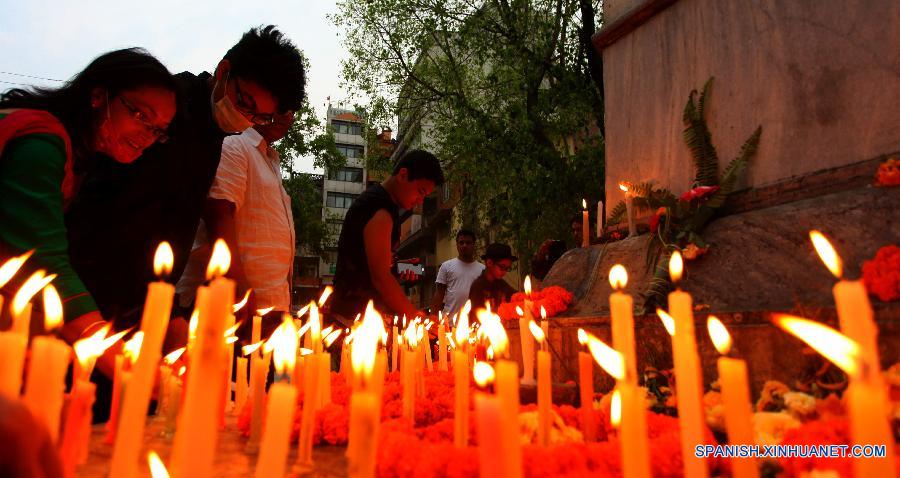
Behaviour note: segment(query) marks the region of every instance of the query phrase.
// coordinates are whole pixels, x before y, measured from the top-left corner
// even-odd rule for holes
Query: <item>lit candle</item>
[[[616,393],[619,398],[617,406],[613,410],[617,416],[612,422],[619,422],[623,476],[627,478],[644,478],[650,476],[650,459],[647,435],[645,398],[643,389],[638,386],[635,380],[626,376],[626,368],[624,356],[595,337],[586,334],[589,348],[593,357],[602,368],[617,380]]]
[[[546,341],[543,330],[533,321],[529,323],[529,328],[536,340],[540,345],[540,349],[537,353],[538,375],[537,401],[538,411],[538,443],[542,446],[548,446],[552,421],[552,393],[551,370],[551,358],[546,345]]]
[[[17,399],[21,393],[22,375],[28,335],[12,331],[0,332],[0,361],[3,365],[0,369],[0,394],[12,399]],[[0,289],[4,286],[18,271],[33,251],[30,251],[22,255],[13,257],[0,266]],[[4,298],[0,294],[0,313],[2,313]]]
[[[714,316],[709,316],[707,320],[707,326],[709,334],[715,347],[723,356],[719,358],[717,364],[721,394],[725,414],[724,416],[729,445],[751,444],[755,442],[753,429],[747,366],[744,360],[727,357],[731,349],[732,341],[729,333],[719,319]],[[736,478],[755,478],[760,475],[755,457],[731,459],[732,474]]]
[[[629,233],[629,237],[637,235],[636,225],[633,210],[633,193],[630,189],[630,185],[625,182],[620,182],[619,187],[625,194],[625,198],[627,221]]]
[[[426,369],[430,372],[434,372],[433,361],[433,352],[430,340],[427,334],[423,334],[423,336],[420,340],[422,344],[423,350],[423,354],[426,360],[425,365]],[[425,328],[425,332],[427,332],[432,324],[429,323],[429,327]]]
[[[370,478],[375,476],[376,455],[379,431],[382,384],[376,383],[384,377],[377,369],[383,369],[378,359],[378,343],[384,331],[382,319],[375,311],[371,300],[368,305],[362,322],[356,331],[351,358],[356,384],[350,399],[350,415],[347,453],[348,463],[348,476],[360,478]],[[403,367],[407,368],[405,361]]]
[[[612,344],[614,348],[623,354],[626,368],[626,376],[630,380],[637,381],[637,373],[635,349],[633,309],[633,301],[631,296],[621,291],[627,286],[628,278],[627,270],[620,264],[615,264],[609,272],[609,281],[614,291],[610,296]]]
[[[170,478],[168,471],[164,464],[156,452],[150,451],[148,454],[148,465],[150,469],[151,478]]]
[[[283,322],[273,336],[274,348],[273,354],[276,371],[276,379],[269,390],[265,428],[255,473],[256,478],[284,476],[296,406],[297,391],[290,382],[297,354],[298,340],[297,331],[291,318],[285,314]]]
[[[530,276],[526,276],[523,287],[526,297],[524,301],[524,313],[520,315],[519,324],[519,328],[523,365],[523,370],[522,383],[531,384],[535,384],[534,373],[534,357],[535,357],[533,337],[528,330],[528,323],[533,320],[533,303],[531,299],[532,288]]]
[[[225,365],[225,352],[222,342],[226,322],[231,313],[234,300],[235,282],[224,277],[230,264],[230,254],[224,241],[220,239],[215,243],[206,277],[211,280],[204,301],[199,304],[200,311],[198,325],[197,341],[191,356],[191,372],[187,379],[185,397],[174,440],[171,463],[175,476],[211,476],[221,416],[220,408],[211,405],[219,403],[223,385]]]
[[[582,247],[590,247],[589,217],[589,213],[587,208],[587,204],[585,198],[582,201],[583,210],[582,211]]]
[[[774,320],[777,325],[801,339],[808,345],[844,371],[849,376],[849,384],[845,393],[849,415],[851,445],[884,445],[886,455],[882,458],[857,458],[853,460],[853,477],[896,477],[895,448],[890,421],[890,410],[881,381],[876,377],[880,371],[868,368],[866,362],[866,352],[860,344],[843,334],[829,327],[806,319],[776,313]]]
[[[469,324],[468,317],[472,302],[467,301],[458,315],[455,337],[456,346],[453,351],[454,361],[454,379],[455,401],[454,428],[454,440],[455,446],[462,448],[466,447],[468,443],[469,428],[470,388],[467,347],[469,338]]]
[[[263,342],[256,342],[252,344],[242,347],[242,351],[244,355],[250,357],[249,401],[251,421],[250,422],[250,432],[245,451],[252,454],[258,452],[258,448],[262,433],[262,423],[264,414],[264,410],[262,404],[265,399],[265,389],[268,367],[268,362],[265,358],[260,356]]]
[[[447,354],[448,348],[446,334],[445,320],[439,311],[438,336],[438,369],[441,371],[448,371],[448,367]]]
[[[27,338],[30,332],[30,324],[32,308],[31,299],[55,278],[56,274],[45,276],[44,270],[38,270],[31,275],[20,288],[15,295],[11,304],[12,318],[12,326],[10,330]]]
[[[504,478],[521,478],[523,474],[523,459],[518,416],[520,406],[518,368],[516,363],[506,358],[508,354],[508,339],[499,317],[493,316],[493,320],[487,322],[487,332],[496,357],[500,358],[495,362],[496,382],[496,392],[500,406],[500,428],[502,436],[502,449],[501,458],[504,468]]]
[[[417,383],[417,378],[419,361],[415,359],[418,357],[417,349],[418,343],[414,323],[410,323],[407,327],[404,333],[404,348],[402,352],[401,366],[400,370],[402,385],[402,417],[415,421],[415,399]]]
[[[676,286],[676,290],[669,294],[668,299],[669,311],[674,320],[675,330],[673,341],[677,404],[681,435],[682,452],[685,476],[704,478],[709,475],[706,460],[696,457],[694,451],[696,446],[705,443],[705,417],[702,404],[703,388],[699,358],[695,340],[692,297]],[[681,278],[683,270],[683,260],[680,252],[676,250],[672,254],[669,265],[671,279],[676,284]]]
[[[66,375],[71,353],[70,347],[63,341],[51,336],[39,336],[32,339],[30,362],[25,386],[24,401],[36,419],[46,425],[52,440],[56,444],[59,431],[60,416],[63,403]],[[55,288],[49,284],[44,287],[45,330],[49,333],[61,325],[63,318],[62,303]],[[12,307],[17,307],[15,298]]]
[[[298,467],[303,470],[311,470],[313,466],[312,450],[315,421],[315,413],[319,408],[320,400],[319,391],[321,384],[320,376],[322,369],[318,353],[313,353],[303,357],[303,377],[304,381],[303,392],[303,407],[301,411],[301,418],[298,449],[296,462]],[[317,308],[313,302],[310,306],[310,315],[307,323],[308,327],[307,338],[311,337],[315,329],[317,338],[321,336],[321,326]],[[321,340],[313,339],[308,343],[314,351],[317,344],[321,349]]]
[[[504,456],[506,451],[503,447],[503,418],[502,404],[498,396],[484,391],[475,392],[475,404],[477,420],[479,463],[479,475],[483,478],[493,478],[510,476],[505,467],[506,461],[499,458]],[[479,362],[474,365],[473,373],[476,383],[481,390],[489,386],[494,379],[494,370],[487,362]]]
[[[136,362],[131,370],[131,376],[124,394],[110,469],[110,478],[127,478],[136,474],[136,466],[141,450],[147,413],[161,355],[161,349],[171,311],[175,288],[162,279],[170,273],[174,262],[173,252],[168,242],[162,242],[157,249],[154,260],[154,272],[161,280],[149,284],[141,322],[142,341],[141,350]]]
[[[391,371],[398,371],[399,361],[399,342],[400,338],[398,332],[397,321],[398,323],[398,317],[394,316],[392,331],[391,361]]]
[[[593,410],[593,397],[594,393],[593,384],[593,361],[591,355],[585,351],[578,351],[579,375],[579,386],[581,406],[581,420],[582,432],[585,442],[592,442],[596,440],[596,425]],[[587,346],[587,333],[582,329],[578,329],[578,337],[579,343],[583,346]]]
[[[603,211],[603,200],[597,202],[596,229],[596,237],[598,238],[602,237],[603,233],[604,216]]]

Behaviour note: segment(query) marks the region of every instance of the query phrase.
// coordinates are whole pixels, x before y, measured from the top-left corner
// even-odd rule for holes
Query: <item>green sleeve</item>
[[[68,244],[63,212],[63,198],[61,187],[64,177],[66,155],[63,141],[59,137],[48,134],[33,134],[9,142],[0,158],[0,242],[22,251],[36,249],[35,253],[29,261],[33,266],[43,268],[57,276],[53,283],[64,300],[64,319],[72,320],[88,312],[97,310],[96,304],[71,266],[68,255]]]

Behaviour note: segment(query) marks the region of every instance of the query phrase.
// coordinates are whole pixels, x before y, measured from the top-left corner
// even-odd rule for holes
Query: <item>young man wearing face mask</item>
[[[338,244],[338,253],[334,285],[335,291],[330,303],[332,312],[345,326],[351,323],[356,314],[363,312],[369,300],[374,300],[376,308],[383,313],[391,315],[405,315],[410,318],[426,316],[407,299],[400,285],[391,273],[393,252],[399,243],[400,210],[410,210],[421,203],[437,186],[443,184],[444,176],[438,159],[430,153],[420,150],[414,150],[406,153],[395,166],[392,175],[383,182],[369,188],[353,202],[345,216]]]
[[[190,310],[193,306],[197,287],[203,282],[214,238],[224,238],[232,253],[230,272],[237,282],[237,296],[241,298],[246,291],[252,290],[251,299],[242,310],[251,314],[258,308],[275,307],[269,317],[281,319],[283,312],[290,312],[290,279],[295,246],[294,228],[290,200],[282,184],[279,153],[271,146],[286,135],[294,120],[294,113],[290,111],[275,116],[275,122],[269,125],[259,125],[225,139],[217,173],[209,193],[188,264],[177,286],[181,307]]]
[[[204,206],[219,164],[224,138],[253,126],[271,124],[276,114],[300,108],[304,95],[305,76],[304,59],[298,49],[273,26],[250,29],[219,61],[213,73],[194,74],[187,72],[176,75],[183,97],[167,143],[149,148],[132,165],[119,165],[101,158],[85,180],[81,193],[67,214],[70,244],[74,265],[106,317],[115,317],[124,325],[133,325],[139,321],[147,283],[153,280],[152,259],[157,246],[163,240],[169,241],[175,252],[175,265],[169,281],[177,281],[186,265]],[[185,321],[173,321],[171,326],[185,328]]]

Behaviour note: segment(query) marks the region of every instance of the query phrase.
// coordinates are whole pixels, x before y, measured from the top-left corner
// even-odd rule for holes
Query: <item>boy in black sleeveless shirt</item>
[[[369,300],[374,300],[376,306],[382,313],[404,315],[410,318],[425,315],[407,299],[400,285],[391,273],[393,252],[399,242],[400,210],[410,210],[421,203],[437,186],[443,184],[444,176],[438,159],[430,153],[420,150],[414,150],[405,154],[395,166],[392,175],[382,183],[369,188],[354,201],[346,214],[338,244],[338,253],[334,284],[334,294],[331,300],[331,312],[344,321],[352,321],[356,314],[363,312]]]

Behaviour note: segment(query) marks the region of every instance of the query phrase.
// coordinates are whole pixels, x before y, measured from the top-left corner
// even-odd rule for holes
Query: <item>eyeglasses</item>
[[[157,127],[150,122],[146,114],[126,99],[123,95],[119,95],[118,98],[122,104],[128,111],[130,117],[141,124],[158,142],[164,143],[169,140],[169,136],[165,129]]]
[[[512,265],[495,264],[495,266],[504,272],[508,272],[511,270],[512,266]]]
[[[239,110],[246,115],[247,115],[252,123],[258,125],[268,125],[274,123],[275,119],[273,114],[260,114],[255,111],[255,104],[251,105],[246,99],[240,87],[240,81],[235,78],[235,89],[237,100],[236,105]]]

